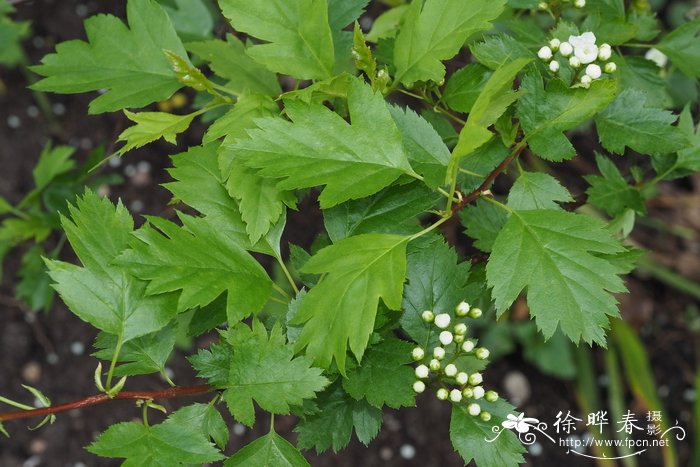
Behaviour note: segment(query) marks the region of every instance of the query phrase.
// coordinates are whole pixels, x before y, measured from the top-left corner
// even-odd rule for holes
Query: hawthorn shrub
[[[127,24],[112,15],[96,15],[85,20],[86,40],[63,41],[32,70],[43,78],[31,88],[54,93],[100,92],[89,105],[89,114],[122,111],[133,124],[119,136],[120,149],[104,158],[118,157],[161,138],[172,143],[198,118],[208,126],[200,144],[173,156],[167,188],[181,207],[175,220],[149,216],[138,230],[128,210],[86,188],[56,219],[81,264],[71,264],[41,250],[34,253],[36,270],[47,269],[52,286],[75,315],[101,331],[95,343],[97,399],[139,399],[144,419],[109,426],[87,449],[98,456],[125,459],[124,465],[189,465],[224,461],[224,465],[308,466],[300,450],[342,450],[354,435],[367,445],[382,428],[382,409],[414,406],[417,393],[430,392],[452,406],[451,441],[464,462],[486,467],[519,465],[525,450],[515,433],[507,430],[493,442],[484,442],[516,409],[492,390],[482,374],[491,354],[473,335],[473,324],[502,317],[521,294],[542,337],[564,336],[575,343],[604,346],[611,319],[619,317],[615,294],[625,291],[623,276],[633,270],[641,252],[626,240],[658,183],[700,171],[700,137],[692,116],[700,67],[700,19],[664,33],[648,2],[608,0],[420,0],[391,2],[366,31],[357,22],[369,0],[220,0],[218,7],[230,31],[217,37],[193,34],[192,25],[211,13],[198,2],[127,0]],[[249,427],[255,423],[257,410],[296,417],[296,447],[273,431],[235,453],[225,453],[229,432],[220,410]],[[595,158],[600,174],[584,177],[588,189],[577,198],[552,173],[555,166],[578,156],[570,136],[582,133],[601,142]],[[200,386],[180,387],[165,371],[180,328],[195,336],[216,330],[219,340],[187,357],[203,382]],[[287,216],[305,196],[316,196],[325,222],[310,251],[281,242]],[[212,401],[184,406],[156,425],[147,418],[159,398],[210,392]],[[66,149],[46,149],[36,189],[74,168]],[[442,234],[448,221],[458,222],[486,262],[460,257]],[[139,109],[170,98],[183,87],[196,94],[193,111],[183,114]],[[29,388],[48,408],[37,409],[3,398],[21,411],[0,416],[0,422],[43,414],[50,423],[58,411],[38,389]],[[138,375],[160,373],[172,387],[155,392],[132,391]],[[22,214],[2,238],[22,240]],[[277,265],[273,275],[258,260],[269,255]],[[508,190],[490,191],[497,177]],[[616,163],[631,157],[623,172]]]

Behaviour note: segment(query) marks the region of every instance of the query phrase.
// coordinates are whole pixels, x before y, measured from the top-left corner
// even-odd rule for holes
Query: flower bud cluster
[[[421,316],[424,322],[434,325],[439,331],[439,340],[440,344],[431,349],[415,347],[412,352],[412,359],[418,363],[415,369],[416,380],[413,385],[415,393],[424,393],[428,384],[435,383],[438,387],[435,394],[439,400],[449,400],[455,403],[466,403],[467,412],[486,421],[490,420],[492,414],[482,409],[478,401],[485,400],[492,402],[498,400],[498,394],[494,391],[486,391],[483,386],[483,376],[480,372],[469,373],[459,368],[460,357],[471,356],[483,361],[489,358],[490,352],[486,347],[478,347],[475,340],[467,338],[468,324],[458,321],[463,318],[477,319],[483,315],[482,310],[463,301],[455,307],[454,318],[448,313],[435,314],[432,310],[424,311]]]
[[[603,72],[611,74],[616,71],[616,62],[609,61],[612,55],[611,45],[604,43],[597,46],[595,35],[591,32],[585,32],[578,36],[571,35],[567,41],[563,42],[556,38],[551,39],[547,45],[540,48],[538,52],[538,57],[548,63],[548,67],[553,74],[559,72],[562,63],[555,56],[556,51],[560,57],[567,60],[570,67],[576,71],[576,76],[579,76],[577,86],[588,88],[594,80],[601,79]]]

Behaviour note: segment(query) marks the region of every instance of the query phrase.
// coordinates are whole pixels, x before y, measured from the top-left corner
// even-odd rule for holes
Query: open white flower
[[[650,48],[645,54],[644,58],[653,62],[660,68],[662,68],[666,65],[668,61],[668,57],[664,53],[659,50],[655,48]]]
[[[587,64],[595,61],[598,57],[599,50],[595,43],[596,39],[595,35],[591,32],[586,32],[578,36],[570,36],[568,41],[574,49],[574,56],[579,59],[582,64]]]

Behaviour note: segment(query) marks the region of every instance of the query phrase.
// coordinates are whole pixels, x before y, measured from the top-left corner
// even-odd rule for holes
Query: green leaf
[[[475,204],[471,205],[459,212],[462,225],[466,227],[465,233],[474,240],[474,246],[485,252],[491,252],[496,238],[506,222],[508,217],[505,210],[480,198]]]
[[[48,143],[42,150],[38,161],[33,170],[33,176],[35,184],[35,191],[39,191],[43,189],[52,181],[57,177],[72,170],[75,166],[75,161],[70,157],[75,153],[75,148],[68,146],[59,146],[53,149]]]
[[[331,240],[335,242],[354,235],[370,233],[387,233],[407,235],[416,233],[421,229],[417,216],[433,207],[441,197],[418,182],[401,185],[391,186],[369,197],[356,200],[351,200],[323,211],[325,226]]]
[[[403,4],[405,5],[398,5],[383,12],[376,17],[373,22],[370,30],[366,37],[367,41],[377,43],[380,39],[393,38],[396,34],[400,25],[409,9],[409,5]]]
[[[203,143],[209,143],[215,140],[223,137],[225,143],[231,143],[240,138],[247,136],[246,130],[255,127],[254,120],[258,118],[273,116],[279,114],[279,109],[276,103],[268,96],[257,94],[241,94],[238,98],[234,106],[230,109],[222,116],[217,119],[207,130],[203,138]]]
[[[87,447],[87,451],[100,456],[110,458],[123,458],[127,460],[121,465],[131,467],[141,466],[160,467],[181,466],[214,462],[225,458],[209,440],[203,428],[201,423],[192,423],[190,407],[186,407],[174,413],[164,422],[158,425],[146,426],[139,423],[127,422],[114,425],[100,435],[97,440]]]
[[[8,13],[13,13],[15,9],[3,0],[0,4],[0,35],[0,44],[4,44],[0,50],[0,64],[6,65],[12,67],[19,64],[26,59],[21,43],[31,32],[30,21],[14,21],[5,14]]]
[[[165,11],[154,0],[129,0],[127,4],[127,16],[130,30],[117,17],[109,15],[98,15],[88,18],[84,23],[88,41],[72,40],[57,44],[56,53],[45,56],[42,60],[42,64],[32,67],[33,71],[45,78],[30,87],[37,90],[69,94],[108,89],[105,93],[94,99],[89,105],[89,113],[94,114],[134,107],[143,107],[153,102],[166,99],[182,87],[162,50],[169,50],[182,57],[186,57],[186,52]]]
[[[256,171],[245,166],[237,155],[236,151],[228,148],[227,144],[233,142],[244,132],[244,128],[254,127],[253,118],[275,116],[278,110],[277,106],[270,98],[257,95],[243,96],[231,111],[212,125],[210,132],[221,122],[226,135],[224,139],[224,144],[219,150],[219,164],[223,177],[226,181],[226,187],[230,195],[238,200],[241,216],[246,225],[246,231],[253,245],[258,242],[280,218],[285,211],[284,205],[295,206],[297,201],[292,192],[277,190],[275,179],[267,179],[259,176]]]
[[[343,388],[354,398],[358,400],[365,398],[371,405],[381,409],[385,405],[395,409],[402,407],[413,406],[415,402],[415,392],[412,387],[415,377],[414,371],[410,364],[412,363],[411,352],[413,346],[408,342],[390,337],[385,340],[369,348],[366,353],[361,365],[348,370],[347,378],[343,380]]]
[[[128,119],[136,124],[128,128],[120,134],[117,141],[122,141],[126,144],[118,150],[120,156],[133,149],[139,148],[147,144],[162,138],[173,145],[177,144],[176,136],[188,129],[196,114],[179,115],[161,112],[146,112],[134,113],[124,110],[124,113]]]
[[[689,142],[682,129],[672,125],[678,118],[670,112],[659,108],[647,108],[646,99],[643,93],[634,89],[625,89],[615,100],[611,105],[597,116],[595,120],[601,144],[608,150],[617,154],[623,154],[626,146],[633,150],[642,154],[656,155],[671,153],[686,148]]]
[[[611,160],[596,153],[596,163],[602,176],[592,175],[585,176],[584,178],[590,185],[586,192],[589,202],[613,217],[625,211],[626,209],[631,208],[640,213],[645,213],[644,199],[639,189],[629,184]]]
[[[395,81],[410,86],[417,81],[442,81],[445,75],[445,68],[441,61],[450,59],[457,53],[470,35],[491,28],[490,22],[499,16],[504,9],[505,1],[471,0],[467,6],[462,0],[414,0],[406,14],[405,21],[397,36],[394,51],[394,64],[396,68]]]
[[[655,47],[662,52],[666,54],[676,67],[678,67],[683,73],[692,78],[700,78],[700,39],[698,35],[700,32],[700,18],[684,24],[679,27],[665,36]]]
[[[252,313],[259,311],[265,304],[271,292],[271,281],[262,266],[235,241],[206,219],[196,218],[181,214],[182,228],[162,218],[149,217],[150,226],[145,226],[134,233],[135,239],[130,242],[131,249],[125,251],[117,260],[118,264],[129,269],[138,277],[149,282],[147,290],[148,294],[160,294],[180,290],[177,308],[178,312],[207,305],[223,293],[227,292],[227,317],[230,324],[234,324]]]
[[[567,189],[562,186],[554,177],[545,173],[531,172],[522,171],[510,191],[508,197],[508,206],[516,210],[556,209],[560,209],[558,202],[572,202],[573,199]]]
[[[486,83],[491,75],[489,69],[479,64],[470,64],[456,71],[449,79],[442,94],[442,99],[448,106],[454,110],[465,113],[469,113],[476,100],[481,93]]]
[[[257,439],[237,452],[223,464],[225,467],[248,466],[283,467],[304,467],[310,465],[298,450],[290,443],[275,432],[273,431]]]
[[[213,30],[215,26],[215,20],[210,9],[208,0],[158,0],[161,5],[168,15],[176,31],[183,41],[197,40],[209,37],[213,34]]]
[[[510,36],[505,34],[501,34],[487,37],[484,41],[472,45],[471,48],[472,53],[478,62],[483,65],[494,70],[500,67],[508,61],[523,58],[534,59],[535,55],[517,40]]]
[[[230,196],[225,187],[224,177],[220,173],[218,155],[219,143],[211,143],[201,147],[192,147],[186,152],[171,156],[174,167],[167,170],[177,181],[163,184],[177,198],[206,216],[207,220],[225,235],[245,249],[256,251],[273,256],[278,255],[279,245],[278,235],[284,226],[284,218],[280,221],[264,239],[252,245],[246,232],[246,225],[242,220],[237,201]]]
[[[276,96],[282,92],[276,75],[255,61],[247,54],[245,45],[235,36],[228,34],[225,41],[217,39],[186,43],[187,50],[207,61],[210,69],[218,76],[229,80],[224,86],[238,96],[250,93],[258,93],[263,95]]]
[[[606,107],[613,100],[616,90],[615,82],[611,80],[597,80],[587,89],[570,87],[560,79],[551,79],[545,89],[542,82],[542,77],[537,73],[529,73],[524,77],[520,89],[524,94],[519,100],[517,106],[517,115],[520,120],[530,148],[539,156],[552,161],[560,161],[574,157],[577,152],[562,132],[575,127],[591,118]]]
[[[255,60],[275,72],[289,75],[299,79],[324,79],[332,76],[335,58],[333,40],[328,19],[328,7],[327,0],[273,0],[262,2],[255,0],[221,0],[220,6],[224,15],[237,31],[244,32],[267,43],[250,46],[246,52]]]
[[[351,124],[321,104],[305,104],[295,101],[286,101],[286,111],[292,121],[286,121],[280,118],[267,118],[256,120],[257,129],[248,131],[250,139],[237,141],[228,147],[250,167],[260,169],[259,174],[264,177],[281,179],[277,184],[278,189],[286,190],[326,185],[318,199],[323,209],[351,199],[361,198],[373,194],[392,183],[402,174],[416,175],[409,163],[402,145],[402,137],[393,120],[382,95],[373,91],[357,79],[353,78],[348,95],[348,102]]]
[[[313,448],[319,453],[332,449],[335,453],[346,447],[349,443],[354,429],[359,440],[366,445],[378,434],[382,423],[382,411],[370,405],[364,400],[356,401],[343,391],[340,384],[335,384],[319,395],[317,401],[318,411],[311,415],[304,416],[294,429],[298,434],[298,444],[301,449],[309,449]]]
[[[228,383],[231,364],[232,352],[229,345],[225,343],[214,343],[207,349],[200,349],[197,354],[189,356],[188,359],[194,368],[197,370],[199,378],[206,379],[210,385],[219,389],[224,389]]]
[[[34,311],[49,311],[52,305],[55,291],[51,286],[51,282],[46,265],[42,257],[48,255],[40,245],[33,245],[22,257],[22,263],[18,273],[22,280],[16,285],[16,296],[26,302],[30,309]]]
[[[173,328],[169,326],[159,331],[131,340],[123,345],[118,357],[118,362],[123,364],[117,367],[114,373],[116,377],[157,373],[165,374],[165,366],[174,348],[176,335]],[[115,349],[118,343],[116,336],[105,333],[99,333],[95,341],[95,347],[99,350],[92,355],[108,362],[115,355]]]
[[[537,330],[535,323],[530,321],[514,327],[515,334],[521,342],[523,351],[523,358],[545,374],[554,376],[563,379],[573,379],[577,374],[577,368],[573,352],[574,348],[568,338],[560,331],[555,332],[549,340],[545,341]],[[581,347],[582,351],[588,350]]]
[[[494,71],[484,86],[474,103],[464,126],[460,132],[458,142],[452,153],[451,164],[455,165],[459,163],[459,159],[471,153],[490,140],[493,134],[488,128],[495,123],[508,107],[520,97],[521,92],[512,91],[513,81],[516,76],[531,60],[530,58],[522,58],[506,63]]]
[[[426,120],[409,108],[402,108],[390,105],[389,109],[396,125],[401,133],[404,147],[411,165],[423,176],[426,184],[433,189],[443,184],[450,157],[450,152],[433,126]]]
[[[514,413],[514,408],[505,402],[499,400],[494,403],[479,401],[481,408],[492,414],[492,419],[488,422],[484,422],[478,417],[474,417],[467,412],[466,404],[453,404],[450,426],[450,438],[454,447],[459,453],[466,464],[474,460],[477,465],[482,466],[516,467],[525,462],[522,455],[526,450],[512,431],[501,428],[503,431],[494,442],[486,442],[496,436],[492,430],[494,426],[500,427],[508,414]]]
[[[306,323],[296,343],[297,351],[306,347],[306,354],[313,358],[320,367],[329,368],[333,357],[340,372],[345,373],[346,350],[348,346],[360,362],[374,326],[378,303],[381,297],[389,309],[398,310],[401,306],[401,299],[406,270],[406,246],[410,237],[374,233],[349,237],[321,250],[303,266],[302,273],[326,274],[317,285],[311,289],[302,302],[300,310],[292,324]]]
[[[175,296],[171,294],[147,296],[145,282],[138,280],[119,267],[113,265],[114,258],[126,248],[133,229],[133,220],[122,204],[115,206],[109,201],[87,190],[85,195],[78,199],[75,206],[69,206],[71,220],[62,216],[62,226],[71,245],[84,267],[80,267],[63,262],[46,260],[50,275],[55,283],[54,287],[74,314],[102,331],[119,336],[123,342],[154,332],[164,327],[175,315]]]
[[[573,342],[581,340],[605,345],[605,330],[609,327],[608,316],[618,316],[617,303],[612,293],[625,291],[624,285],[618,274],[623,272],[609,261],[597,255],[604,254],[610,255],[624,251],[622,245],[610,235],[601,221],[590,217],[557,210],[535,210],[531,211],[513,211],[506,224],[497,237],[486,269],[489,286],[493,288],[493,295],[498,313],[503,314],[526,286],[528,306],[545,338],[552,337],[558,325]]]
[[[228,443],[229,431],[225,421],[218,410],[211,404],[205,404],[197,403],[182,408],[173,413],[169,418],[172,423],[188,426],[200,427],[200,430],[215,442],[220,449],[224,449]]]
[[[469,276],[470,262],[459,263],[457,253],[442,240],[436,237],[418,239],[411,244],[408,250],[407,265],[407,276],[408,282],[404,289],[403,307],[405,311],[400,321],[402,327],[414,341],[426,348],[431,344],[437,344],[437,335],[434,331],[435,327],[425,322],[421,317],[422,311],[431,310],[436,314],[447,313],[454,317],[454,310],[457,304],[465,298],[467,280]]]
[[[678,151],[677,155],[677,159],[675,163],[675,168],[693,172],[700,171],[700,125],[695,124],[690,110],[690,106],[686,106],[681,113],[678,125],[686,135],[691,144],[685,149]]]
[[[311,360],[305,356],[295,357],[293,347],[286,344],[284,336],[279,325],[274,326],[269,336],[262,323],[256,320],[251,328],[241,323],[230,331],[227,338],[233,349],[228,378],[224,398],[235,419],[251,427],[255,419],[254,401],[265,411],[277,414],[288,414],[291,406],[300,406],[305,399],[314,398],[316,393],[322,390],[329,382],[322,374],[322,369],[311,367]]]

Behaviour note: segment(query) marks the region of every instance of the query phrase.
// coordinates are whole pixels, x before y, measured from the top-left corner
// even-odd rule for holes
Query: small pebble
[[[99,186],[97,190],[97,194],[101,197],[108,197],[111,191],[109,186],[104,184]]]
[[[77,462],[72,466],[75,467],[87,467],[85,466],[87,465],[82,462]]]
[[[598,378],[598,382],[599,386],[603,387],[607,387],[609,384],[609,377],[606,375],[600,375]]]
[[[84,150],[88,150],[92,149],[93,145],[93,142],[88,138],[82,138],[80,141],[80,147]]]
[[[660,397],[665,398],[669,396],[670,392],[670,390],[668,386],[666,385],[662,385],[658,387],[658,393]]]
[[[370,30],[372,26],[374,21],[371,17],[367,16],[364,16],[360,18],[359,22],[361,27],[364,31],[368,31]]]
[[[36,456],[32,456],[28,459],[22,464],[22,467],[35,467],[39,466],[41,462],[41,458],[40,457],[35,455]]]
[[[393,452],[391,448],[386,446],[381,448],[379,454],[381,459],[385,461],[386,461],[390,460],[393,456]]]
[[[169,367],[165,367],[164,371],[165,371],[166,376],[171,379],[171,380],[175,378],[175,374],[173,370]]]
[[[696,393],[694,389],[690,388],[687,388],[683,393],[683,399],[687,402],[694,402],[696,398]]]
[[[36,361],[31,361],[24,366],[21,371],[22,378],[30,384],[34,385],[40,381],[42,372],[41,366]]]
[[[37,49],[42,49],[45,45],[45,40],[44,38],[39,36],[35,36],[32,40],[32,45]]]
[[[52,109],[55,115],[60,116],[64,115],[66,113],[66,109],[65,105],[59,102],[60,103],[55,103],[52,107]]]
[[[71,343],[70,348],[71,353],[72,353],[77,356],[81,355],[84,353],[85,347],[83,343],[79,341],[74,341],[76,342]]]
[[[122,161],[120,157],[113,157],[108,160],[109,167],[116,168],[120,166],[122,162]]]
[[[59,356],[55,353],[49,353],[46,358],[47,362],[52,365],[54,365],[58,363],[59,361]]]
[[[21,125],[21,120],[18,116],[14,115],[9,115],[7,118],[7,124],[10,128],[15,129],[20,127]]]
[[[130,205],[130,210],[133,212],[137,213],[142,212],[144,208],[144,204],[142,201],[138,200],[134,200]]]
[[[143,160],[145,161],[139,161],[136,167],[137,171],[139,172],[150,173],[151,169],[151,165],[150,162]]]
[[[524,374],[518,371],[509,372],[504,378],[503,383],[504,389],[509,401],[516,406],[520,406],[529,399],[531,394],[530,383]]]
[[[129,178],[133,177],[136,173],[136,168],[133,164],[129,164],[124,167],[124,172],[125,176],[129,177]]]
[[[75,11],[76,15],[82,18],[88,15],[88,8],[86,5],[82,4],[78,4],[75,9]]]
[[[535,441],[532,445],[530,445],[528,450],[530,455],[534,456],[536,457],[541,455],[543,451],[543,447],[542,446],[539,442]]]
[[[405,459],[409,460],[414,458],[416,454],[416,449],[413,445],[409,444],[405,444],[401,446],[399,451],[402,458]]]
[[[30,443],[29,449],[31,453],[36,455],[41,454],[46,451],[46,450],[48,446],[47,442],[43,439],[39,438],[35,439],[33,439]]]
[[[233,435],[240,436],[245,435],[246,429],[244,425],[239,423],[235,423],[232,428]]]
[[[39,109],[35,106],[31,105],[26,108],[26,112],[28,116],[32,118],[36,118],[39,114]]]

